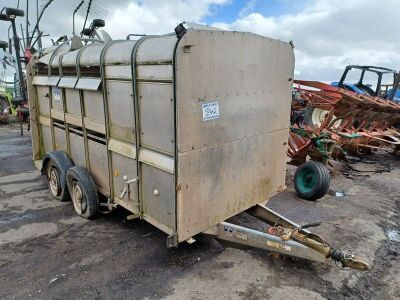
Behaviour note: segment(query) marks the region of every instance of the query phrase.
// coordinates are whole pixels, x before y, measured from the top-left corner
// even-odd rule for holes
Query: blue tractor
[[[339,82],[331,82],[332,86],[340,87],[358,94],[363,94],[383,98],[400,104],[400,91],[399,86],[400,78],[400,74],[394,70],[386,68],[373,66],[348,65],[346,68]],[[349,78],[357,80],[353,83],[348,83]],[[384,80],[391,83],[383,83]]]

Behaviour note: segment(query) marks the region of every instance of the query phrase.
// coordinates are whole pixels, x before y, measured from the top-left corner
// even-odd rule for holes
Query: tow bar
[[[332,246],[319,235],[309,232],[306,228],[314,227],[320,225],[320,223],[314,223],[300,226],[261,204],[252,207],[245,212],[272,226],[268,228],[267,233],[226,222],[221,222],[212,230],[205,233],[213,235],[219,240],[228,242],[233,247],[248,246],[267,250],[322,263],[326,263],[331,259],[336,262],[340,262],[342,268],[349,268],[362,271],[370,269],[368,264],[355,256],[352,250],[343,251],[336,249]]]

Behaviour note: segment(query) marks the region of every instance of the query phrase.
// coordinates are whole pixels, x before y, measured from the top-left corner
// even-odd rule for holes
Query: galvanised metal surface
[[[79,52],[79,50],[75,50],[67,53],[62,56],[61,59],[62,64],[61,65],[62,69],[65,67],[73,67],[75,70],[76,73],[76,66],[77,56]]]
[[[270,197],[284,188],[286,153],[294,59],[292,47],[287,43],[248,33],[208,30],[190,30],[179,40],[175,34],[143,37],[136,41],[113,41],[106,43],[89,43],[73,51],[59,54],[50,53],[41,58],[41,64],[32,62],[29,77],[33,76],[29,83],[30,102],[37,110],[31,115],[37,125],[33,125],[34,160],[40,160],[45,151],[65,149],[76,164],[88,168],[100,191],[117,204],[125,207],[170,235],[170,244],[185,240]],[[54,57],[59,60],[59,73],[49,69],[48,76],[39,71],[40,65]],[[50,100],[42,95],[51,87]],[[65,139],[61,138],[64,130]]]
[[[53,52],[54,55],[50,58],[49,62],[52,62],[49,64],[53,72],[53,76],[54,74],[54,70],[59,68],[60,64],[60,58],[65,54],[69,52],[70,48],[68,44],[66,43],[64,43],[60,45],[57,50]]]
[[[51,108],[54,109],[58,110],[62,112],[64,111],[64,101],[61,88],[57,87],[52,87],[51,89],[52,93],[51,102]]]
[[[127,40],[120,40],[118,41],[114,41],[108,46],[107,50],[104,54],[104,64],[107,66],[131,66],[131,60],[132,50],[137,41],[131,40],[133,41]],[[131,72],[128,73],[131,74]]]
[[[138,192],[139,188],[137,183],[127,183],[138,177],[137,163],[136,126],[136,114],[134,104],[134,95],[133,90],[131,61],[132,53],[135,48],[136,41],[112,41],[104,47],[100,58],[102,69],[101,67],[103,94],[106,111],[105,115],[106,135],[108,142],[108,157],[110,190],[109,192],[115,202],[131,211],[133,214],[141,215],[139,196]]]
[[[158,82],[140,82],[138,84],[140,125],[141,145],[146,148],[153,149],[158,152],[164,152],[170,155],[174,154],[175,147],[174,134],[174,114],[173,91],[172,83],[166,84]]]
[[[101,92],[101,91],[86,90],[82,89],[82,97],[83,97],[85,117],[94,120],[102,122],[106,121],[105,120],[104,111],[103,96]]]
[[[55,144],[55,148],[57,151],[61,151],[68,152],[66,135],[65,130],[65,126],[60,124],[54,124],[54,134]]]
[[[99,66],[100,64],[100,58],[102,51],[106,44],[102,43],[94,43],[90,45],[83,47],[81,52],[79,54],[79,64],[81,68],[81,70],[90,66]]]
[[[127,157],[128,153],[121,151],[121,145],[120,143],[114,146],[118,147],[115,149],[109,147],[109,153],[112,163],[112,171],[113,181],[112,179],[114,194],[114,199],[117,200],[120,205],[126,208],[130,211],[135,214],[140,214],[139,209],[138,188],[137,184],[130,186],[130,192],[125,197],[120,198],[120,194],[126,186],[125,182],[122,177],[126,175],[129,179],[137,177],[137,162],[134,156]],[[123,145],[126,146],[132,147],[132,145],[127,144]]]
[[[40,115],[44,116],[49,117],[50,113],[49,99],[50,95],[50,90],[48,86],[37,86],[36,89],[37,91],[38,105],[40,113]]]
[[[42,140],[42,145],[44,152],[49,152],[53,150],[52,141],[52,136],[50,126],[43,125],[41,126]]]
[[[133,98],[132,83],[131,81],[115,80],[106,80],[108,113],[110,136],[117,139],[128,142],[135,143],[136,137],[135,131],[134,104]]]
[[[102,193],[109,196],[109,177],[104,175],[108,173],[108,165],[107,154],[108,156],[107,150],[106,143],[90,135],[89,134],[88,142],[88,146],[89,162],[88,160],[90,174],[92,175],[93,179],[97,184]]]
[[[142,38],[142,42],[138,48],[135,56],[135,62],[138,64],[153,64],[171,63],[174,58],[174,51],[176,44],[178,40],[175,34],[169,34],[171,35],[155,36],[147,36]]]
[[[289,44],[257,35],[246,33],[215,31],[190,31],[183,36],[178,45],[175,64],[177,129],[177,213],[179,240],[183,240],[256,204],[265,201],[271,196],[284,189],[286,154],[294,60],[293,49]]]
[[[80,100],[79,91],[72,88],[65,88],[63,94],[65,99],[66,107],[65,113],[73,114],[74,115],[81,116],[81,105]]]
[[[85,150],[83,132],[78,130],[73,130],[71,127],[68,133],[69,146],[70,150],[69,154],[75,165],[87,168],[87,162],[85,152]]]

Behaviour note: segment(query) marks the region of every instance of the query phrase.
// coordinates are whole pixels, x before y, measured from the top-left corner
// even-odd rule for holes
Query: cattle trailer
[[[86,218],[94,218],[100,208],[112,209],[120,205],[131,213],[130,217],[143,219],[167,234],[167,247],[174,247],[185,241],[191,242],[198,233],[210,234],[233,245],[253,246],[289,255],[322,262],[332,258],[346,266],[361,269],[369,268],[351,254],[333,249],[324,240],[264,206],[269,198],[285,189],[286,157],[294,66],[294,53],[292,44],[250,33],[219,30],[201,26],[189,27],[182,22],[172,34],[140,37],[136,40],[114,40],[80,39],[75,36],[46,50],[44,55],[35,57],[28,66],[28,89],[31,112],[33,158],[36,165],[48,179],[51,194],[61,200],[72,199],[76,213]],[[226,222],[227,219],[245,211],[271,225],[271,231],[263,232]],[[107,201],[99,201],[99,193]]]

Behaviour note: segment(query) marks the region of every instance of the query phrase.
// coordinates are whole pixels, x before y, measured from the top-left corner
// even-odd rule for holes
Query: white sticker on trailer
[[[61,88],[55,87],[53,89],[53,99],[57,101],[61,101],[62,96],[60,95],[62,95],[62,91]]]
[[[215,119],[219,118],[219,103],[217,102],[213,102],[209,103],[206,103],[202,104],[202,107],[203,121],[206,121]]]

